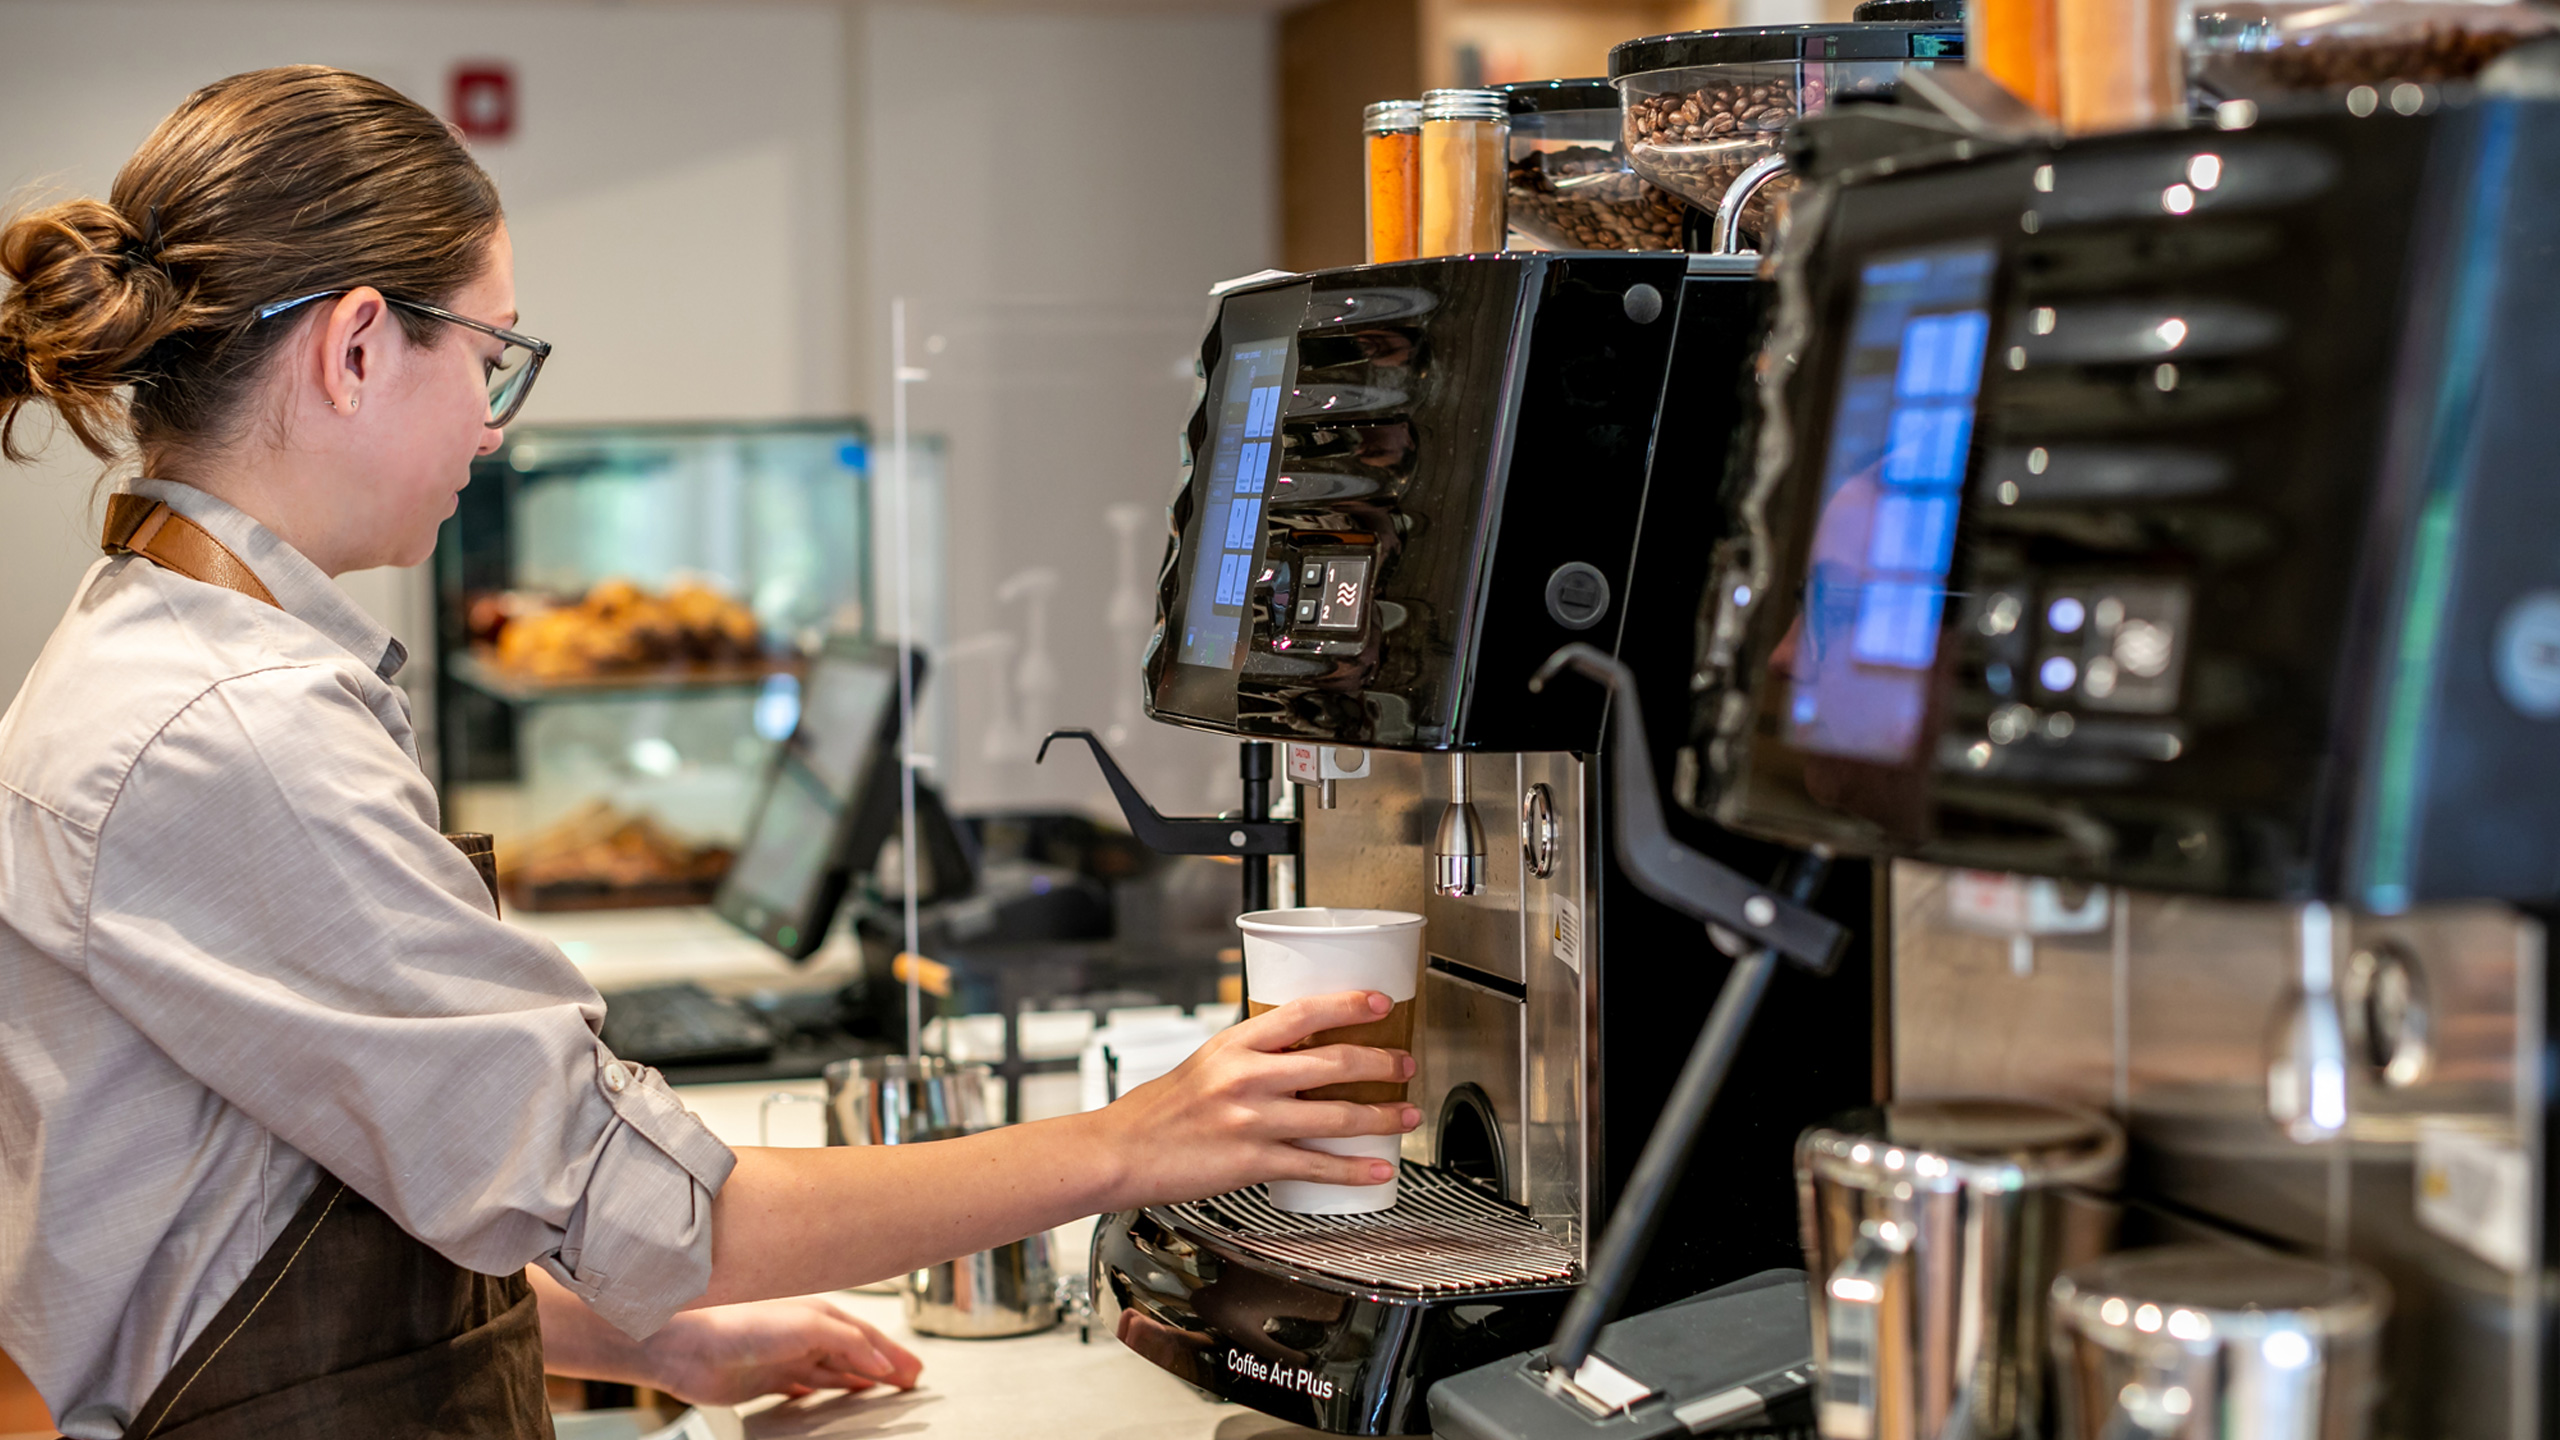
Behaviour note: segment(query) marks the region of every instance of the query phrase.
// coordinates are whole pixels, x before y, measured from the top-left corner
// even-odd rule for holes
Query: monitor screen
[[[1790,676],[1786,725],[1790,744],[1819,754],[1891,764],[1908,762],[1925,719],[1989,328],[1989,301],[1997,256],[1990,242],[1877,254],[1863,266],[1837,390],[1799,630],[1778,663]]]
[[[1251,334],[1227,346],[1213,383],[1219,388],[1190,552],[1191,574],[1176,657],[1182,664],[1221,670],[1234,669],[1251,604],[1252,588],[1262,562],[1265,501],[1280,449],[1278,427],[1291,377],[1295,315],[1283,325],[1259,324],[1239,303],[1227,318],[1247,321]],[[1293,307],[1302,302],[1301,292],[1289,292]]]
[[[872,857],[853,854],[865,829],[880,830],[882,817],[895,818],[897,675],[890,653],[831,648],[813,663],[804,682],[800,720],[776,758],[740,848],[714,904],[720,913],[795,957],[815,949],[844,893],[848,868]]]

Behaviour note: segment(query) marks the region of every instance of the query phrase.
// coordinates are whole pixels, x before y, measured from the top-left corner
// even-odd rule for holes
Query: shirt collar
[[[408,659],[405,647],[307,558],[251,516],[210,493],[181,482],[143,478],[128,483],[128,491],[166,504],[180,515],[202,527],[243,562],[272,593],[281,609],[310,625],[368,665],[388,683]]]

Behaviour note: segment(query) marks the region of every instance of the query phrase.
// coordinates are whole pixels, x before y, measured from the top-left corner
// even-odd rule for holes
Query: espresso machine
[[[1145,680],[1153,718],[1277,744],[1297,794],[1300,903],[1410,910],[1428,917],[1413,1099],[1425,1118],[1406,1143],[1401,1203],[1372,1217],[1285,1215],[1254,1191],[1105,1218],[1093,1257],[1096,1311],[1131,1348],[1213,1394],[1341,1434],[1425,1431],[1424,1393],[1440,1377],[1546,1341],[1730,963],[1698,927],[1630,886],[1614,853],[1604,691],[1528,682],[1551,651],[1578,639],[1637,664],[1686,668],[1716,497],[1766,296],[1752,258],[1616,252],[1463,256],[1264,279],[1222,293],[1201,354],[1207,389],[1194,419]],[[1772,919],[1840,962],[1828,977],[1797,970],[1775,984],[1629,1303],[1637,1309],[1795,1262],[1794,1207],[1784,1159],[1797,1131],[1823,1113],[1874,1098],[1874,1006],[1867,867],[1842,866],[1811,909]],[[1746,874],[1768,875],[1785,852],[1679,815],[1683,839]],[[1652,732],[1676,744],[1687,697],[1666,692]]]
[[[2269,1333],[2251,1365],[2372,1364],[2373,1376],[2305,1387],[2341,1408],[2316,1433],[2342,1436],[2368,1405],[2375,1436],[2534,1437],[2556,1424],[2549,926],[2560,883],[2560,475],[2546,417],[2560,366],[2560,89],[2560,54],[2528,45],[2461,90],[2407,83],[2221,109],[2194,127],[2065,141],[1925,94],[1802,127],[1803,187],[1777,261],[1759,447],[1701,611],[1691,727],[1674,775],[1691,809],[1739,832],[1890,859],[1883,1086],[1898,1102],[2062,1101],[2112,1116],[2127,1135],[2114,1243],[2224,1246],[2078,1277],[2055,1292],[2080,1329],[2055,1364],[2095,1363],[2094,1329],[2143,1321],[2107,1284],[2209,1284],[2229,1303],[2172,1314],[2198,1346],[2284,1300],[2233,1277],[2296,1289],[2305,1259],[2373,1276],[2302,1312],[2379,1330],[2378,1360],[2345,1343],[2324,1361],[2299,1328]],[[2231,1412],[2188,1411],[2189,1392],[2095,1370],[2059,1378],[2086,1405],[2082,1433],[2223,1436]],[[1913,1434],[1891,1400],[1826,1394],[1825,1435]],[[1890,1283],[1817,1273],[1832,1295],[1874,1300]],[[2052,1434],[2033,1410],[1964,1434]]]

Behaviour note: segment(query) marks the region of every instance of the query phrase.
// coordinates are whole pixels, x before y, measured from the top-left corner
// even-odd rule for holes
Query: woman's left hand
[[[915,1388],[922,1366],[918,1358],[868,1324],[847,1314],[822,1296],[807,1296],[684,1311],[642,1344],[653,1386],[690,1404],[734,1404],[774,1392],[796,1397],[821,1389],[861,1390],[884,1384],[902,1390]]]

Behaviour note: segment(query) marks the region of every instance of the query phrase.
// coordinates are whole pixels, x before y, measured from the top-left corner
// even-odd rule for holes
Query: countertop
[[[1086,1344],[1072,1322],[1038,1335],[996,1340],[950,1340],[916,1335],[907,1329],[900,1297],[846,1292],[830,1297],[916,1353],[925,1364],[920,1389],[903,1394],[823,1394],[803,1401],[741,1406],[745,1435],[755,1440],[807,1437],[931,1435],[956,1440],[1016,1440],[1031,1435],[1069,1440],[1280,1440],[1321,1434],[1235,1405],[1218,1403],[1146,1361],[1098,1329]],[[678,1087],[677,1093],[714,1133],[731,1144],[757,1144],[758,1104],[775,1090],[822,1096],[823,1083],[813,1080],[775,1085],[761,1083]],[[819,1107],[793,1104],[772,1112],[770,1142],[780,1145],[820,1143]],[[1063,1226],[1054,1234],[1060,1267],[1080,1266],[1089,1252],[1092,1221]]]
[[[854,1294],[834,1298],[917,1353],[925,1365],[920,1389],[902,1394],[827,1394],[798,1401],[746,1407],[744,1431],[750,1439],[922,1435],[962,1440],[1018,1440],[1026,1436],[1072,1440],[1279,1440],[1320,1434],[1238,1406],[1216,1403],[1099,1332],[1082,1344],[1072,1323],[1041,1335],[999,1340],[939,1340],[907,1332],[897,1297]]]

